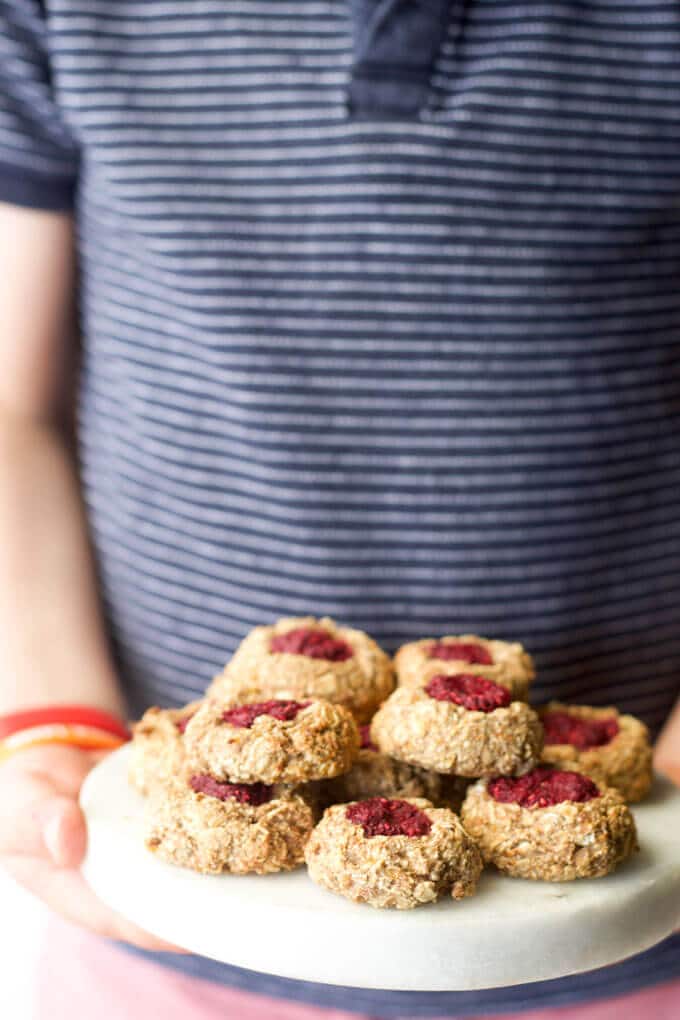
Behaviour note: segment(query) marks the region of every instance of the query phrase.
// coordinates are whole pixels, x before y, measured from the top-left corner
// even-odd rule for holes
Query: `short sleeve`
[[[78,163],[78,152],[54,97],[50,69],[47,24],[42,3],[38,0],[0,0],[0,201],[42,209],[65,210],[72,206]]]

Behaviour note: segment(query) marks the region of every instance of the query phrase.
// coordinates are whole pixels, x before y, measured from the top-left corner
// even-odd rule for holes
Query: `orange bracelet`
[[[113,715],[96,708],[76,705],[59,705],[25,710],[0,717],[0,761],[20,751],[36,746],[55,744],[75,747],[86,750],[115,750],[129,739],[129,732],[122,722]]]
[[[55,744],[70,746],[85,750],[114,750],[123,745],[126,741],[95,728],[77,725],[71,726],[64,724],[53,724],[33,728],[18,732],[0,742],[0,762],[18,752],[36,746]]]

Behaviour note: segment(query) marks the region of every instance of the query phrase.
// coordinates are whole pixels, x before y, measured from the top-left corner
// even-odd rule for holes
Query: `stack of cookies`
[[[369,718],[394,686],[392,662],[371,638],[359,631],[338,627],[330,620],[284,619],[272,627],[257,627],[246,637],[222,675],[215,678],[203,701],[175,710],[150,709],[135,727],[130,769],[131,784],[148,797],[147,847],[162,859],[206,873],[267,873],[294,868],[303,863],[305,846],[317,818],[322,783],[349,772],[360,750],[360,720]]]
[[[535,670],[522,645],[467,635],[420,640],[401,646],[393,662],[365,632],[306,616],[251,630],[201,701],[175,710],[150,709],[135,727],[130,770],[131,783],[148,797],[147,847],[162,859],[206,873],[266,873],[294,868],[305,861],[313,881],[360,903],[405,909],[449,895],[456,899],[473,894],[485,861],[514,876],[553,880],[606,875],[636,848],[635,825],[625,801],[640,800],[651,784],[651,752],[647,730],[638,720],[611,710],[552,703],[536,711],[527,702]]]

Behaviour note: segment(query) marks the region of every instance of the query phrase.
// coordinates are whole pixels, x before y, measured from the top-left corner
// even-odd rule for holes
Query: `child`
[[[0,309],[3,372],[0,384],[0,711],[75,702],[113,715],[137,714],[150,703],[185,703],[204,687],[248,628],[281,615],[328,614],[367,630],[389,649],[412,637],[458,631],[522,640],[539,661],[537,696],[616,705],[661,729],[677,697],[680,660],[680,374],[680,7],[662,1],[557,3],[354,0],[12,0],[0,3]],[[89,1017],[95,993],[99,1017],[319,1017],[337,1009],[383,1016],[475,1016],[540,1009],[539,1016],[586,1019],[677,1015],[680,1004],[679,938],[610,969],[563,981],[474,993],[369,993],[287,982],[172,953],[140,959],[74,930],[52,940],[42,969],[42,1017]],[[96,902],[77,873],[85,836],[75,797],[94,756],[80,749],[49,746],[27,748],[0,767],[2,863],[49,904],[78,925],[154,950],[165,949]],[[657,763],[680,780],[680,719],[665,728]],[[73,450],[70,412],[76,385],[78,455]],[[75,296],[81,340],[69,325]]]

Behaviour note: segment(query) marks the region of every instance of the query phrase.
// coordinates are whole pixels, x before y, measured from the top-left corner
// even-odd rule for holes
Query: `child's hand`
[[[54,745],[46,745],[19,752],[0,765],[0,865],[19,883],[67,920],[105,936],[129,942],[146,949],[172,951],[180,951],[138,928],[106,907],[87,886],[78,869],[85,852],[87,836],[85,822],[78,804],[78,794],[84,778],[102,754]]]
[[[665,775],[680,787],[680,701],[679,701],[661,733],[656,743],[654,755],[654,764],[656,769]]]

